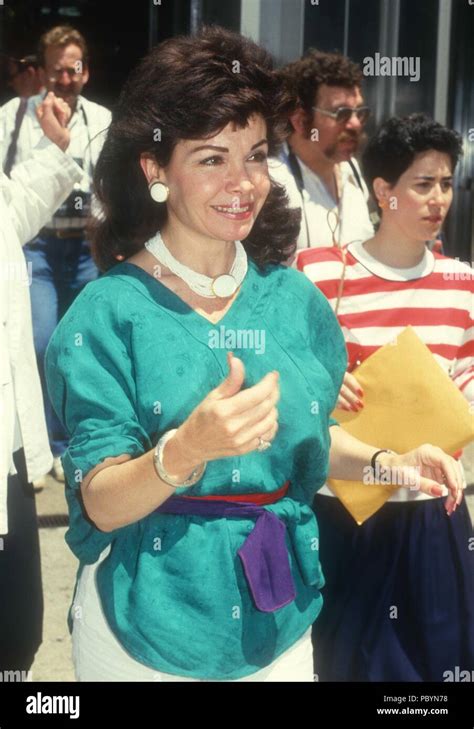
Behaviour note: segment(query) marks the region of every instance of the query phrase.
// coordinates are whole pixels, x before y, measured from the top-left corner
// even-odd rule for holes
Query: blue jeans
[[[86,284],[98,277],[98,271],[92,259],[88,242],[82,238],[74,237],[60,239],[55,236],[41,234],[23,248],[31,277],[31,286],[30,290],[35,348],[43,392],[46,418],[51,449],[54,457],[62,456],[67,447],[67,436],[49,400],[44,371],[44,355],[53,332],[58,323],[71,304]]]

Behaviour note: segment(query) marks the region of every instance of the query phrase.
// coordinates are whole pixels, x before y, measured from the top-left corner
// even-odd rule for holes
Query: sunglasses
[[[13,80],[30,68],[37,69],[37,64],[36,60],[30,60],[29,58],[19,59],[10,58],[10,60],[15,66],[15,70],[7,73],[6,80],[9,82]]]
[[[340,107],[333,111],[322,109],[318,107],[312,107],[314,111],[316,111],[332,118],[338,123],[347,123],[355,113],[360,123],[365,123],[370,115],[370,107],[365,106],[355,108],[349,107]]]

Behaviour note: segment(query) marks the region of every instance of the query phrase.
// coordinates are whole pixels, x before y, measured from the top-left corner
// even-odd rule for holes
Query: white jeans
[[[84,568],[78,584],[73,609],[74,622],[72,639],[73,647],[73,660],[77,681],[118,681],[136,682],[155,681],[178,682],[199,681],[200,679],[179,676],[161,672],[148,667],[134,659],[121,645],[106,622],[98,594],[95,576],[98,565],[107,554],[103,553],[100,560],[95,564]],[[275,682],[279,681],[308,682],[313,681],[313,656],[311,636],[310,628],[298,641],[268,666],[237,681]]]

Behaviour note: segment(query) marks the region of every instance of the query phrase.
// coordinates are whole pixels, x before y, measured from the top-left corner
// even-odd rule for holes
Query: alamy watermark
[[[369,466],[364,467],[362,480],[365,485],[387,485],[409,487],[410,490],[420,490],[420,483],[421,475],[419,467],[392,468],[376,462],[375,467]]]
[[[68,714],[70,719],[77,719],[80,715],[80,697],[71,695],[67,696],[53,696],[37,692],[36,695],[31,695],[26,698],[26,707],[25,709],[27,714]]]
[[[459,666],[455,666],[453,670],[448,670],[443,673],[443,682],[474,682],[474,670],[461,670]]]
[[[464,281],[472,280],[474,277],[474,262],[465,261],[461,262],[458,256],[451,260],[453,261],[452,268],[451,270],[443,271],[442,276],[444,280],[453,281],[457,280]],[[453,265],[455,261],[460,262],[467,268],[455,266]]]
[[[32,262],[18,261],[2,261],[0,264],[0,282],[17,282],[27,286],[31,286],[32,278]]]
[[[421,76],[420,67],[421,57],[394,57],[382,56],[377,52],[373,58],[368,56],[363,59],[363,72],[364,76],[374,76],[409,77],[411,82],[419,81]]]
[[[208,332],[208,346],[212,349],[221,349],[232,350],[236,349],[247,350],[253,349],[257,355],[264,354],[265,350],[266,333],[264,329],[239,329],[227,328],[222,325],[217,329],[213,329]]]
[[[32,682],[32,672],[23,670],[4,670],[0,672],[0,683],[9,683]]]

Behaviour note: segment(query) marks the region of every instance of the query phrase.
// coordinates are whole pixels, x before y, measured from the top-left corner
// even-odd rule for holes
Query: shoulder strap
[[[28,100],[27,98],[21,98],[18,108],[15,120],[15,126],[7,153],[4,169],[4,172],[9,178],[11,173],[17,152],[17,143],[22,122],[26,112]]]
[[[361,179],[359,172],[351,158],[349,162],[351,168],[357,183],[362,192],[365,194]]]
[[[288,160],[289,166],[294,178],[299,192],[302,193],[304,189],[304,183],[301,168],[295,155],[291,149],[288,155]]]

